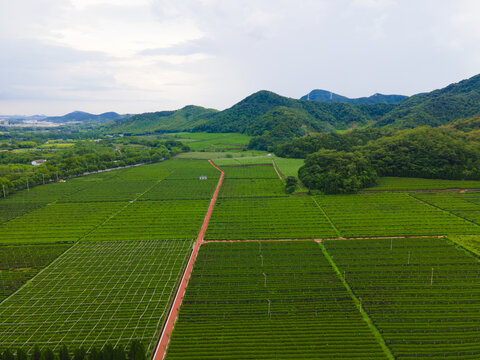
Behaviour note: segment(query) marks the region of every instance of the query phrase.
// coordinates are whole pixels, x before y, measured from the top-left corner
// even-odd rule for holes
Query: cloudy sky
[[[297,98],[316,88],[329,90],[351,97],[367,96],[377,92],[409,95],[442,87],[480,73],[480,1],[473,0],[42,0],[0,0],[0,114],[39,114],[55,115],[77,110],[98,113],[108,111],[134,113],[178,108],[188,104],[195,104],[222,109],[261,89],[271,90],[285,96]]]

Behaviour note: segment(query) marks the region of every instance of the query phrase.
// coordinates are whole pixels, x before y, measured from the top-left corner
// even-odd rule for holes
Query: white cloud
[[[350,96],[365,96],[375,92],[412,93],[430,90],[475,74],[480,68],[480,49],[474,45],[480,41],[480,4],[474,0],[401,0],[261,0],[24,0],[0,2],[0,76],[3,85],[0,94],[0,112],[36,112],[59,113],[77,109],[100,112],[110,110],[125,112],[140,112],[179,107],[191,103],[224,109],[258,89],[268,89],[288,96],[299,97],[314,88],[323,88]]]

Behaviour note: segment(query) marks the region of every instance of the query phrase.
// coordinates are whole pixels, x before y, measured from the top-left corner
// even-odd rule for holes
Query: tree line
[[[84,173],[137,164],[157,162],[170,157],[180,152],[189,151],[189,148],[178,141],[163,141],[144,139],[105,139],[97,140],[78,140],[72,146],[56,151],[29,150],[17,151],[0,151],[0,197],[10,195],[16,191],[74,176],[80,175]],[[48,160],[39,166],[31,166],[31,160],[43,159]]]

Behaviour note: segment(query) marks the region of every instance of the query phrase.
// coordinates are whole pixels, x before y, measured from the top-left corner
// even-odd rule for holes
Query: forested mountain
[[[325,90],[315,89],[306,95],[300,98],[303,100],[317,101],[324,102],[339,102],[348,103],[356,105],[363,104],[376,104],[380,103],[397,104],[409,97],[402,95],[386,95],[377,93],[369,97],[354,98],[350,98],[330,92]]]
[[[386,95],[376,94],[368,98],[349,99],[336,94],[319,90],[310,94],[310,99],[315,95],[316,99],[333,98],[329,101],[321,101],[299,100],[282,96],[268,91],[259,91],[249,96],[226,110],[218,111],[196,106],[189,106],[176,111],[166,111],[141,114],[118,120],[106,127],[108,133],[144,134],[159,132],[190,131],[223,132],[236,132],[255,136],[250,147],[260,149],[268,150],[278,143],[311,133],[350,129],[361,127],[370,127],[400,129],[428,125],[435,127],[473,116],[480,116],[480,74],[471,78],[432,92],[415,95],[397,103],[404,97],[396,95]],[[346,99],[357,104],[348,103]],[[379,102],[373,104],[367,102]]]
[[[78,122],[82,122],[93,121],[97,122],[102,123],[110,121],[117,120],[128,117],[128,115],[121,115],[117,113],[113,112],[108,112],[97,115],[85,112],[79,111],[75,111],[68,114],[61,116],[46,117],[42,120],[44,121],[57,123]]]
[[[306,100],[298,100],[281,96],[267,91],[261,91],[251,95],[230,108],[212,115],[205,123],[192,129],[196,131],[219,132],[235,132],[244,133],[260,138],[254,138],[250,146],[252,148],[267,150],[275,143],[313,132],[327,132],[365,126],[374,122],[392,109],[392,105],[387,104],[365,105],[357,106],[345,103],[330,103],[314,102]]]
[[[107,125],[106,131],[109,133],[116,133],[133,134],[137,135],[141,134],[165,132],[186,131],[190,131],[194,128],[206,122],[214,114],[218,111],[197,106],[189,105],[181,109],[173,111],[164,111],[149,113],[138,114],[122,120]]]
[[[428,93],[417,94],[405,100],[394,109],[384,116],[375,126],[379,127],[406,128],[411,128],[424,125],[437,126],[449,123],[459,119],[470,117],[476,115],[480,115],[480,74],[471,78]]]

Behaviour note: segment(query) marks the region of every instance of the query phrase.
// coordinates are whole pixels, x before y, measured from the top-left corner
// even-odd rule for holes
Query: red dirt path
[[[199,249],[205,235],[210,218],[224,177],[224,172],[221,170],[209,160],[209,163],[214,167],[221,172],[221,175],[215,191],[212,198],[200,232],[194,245],[193,250],[184,273],[166,322],[163,329],[152,360],[162,360],[164,359],[172,331],[176,320],[178,316],[178,312],[182,302],[186,287],[188,283]]]

